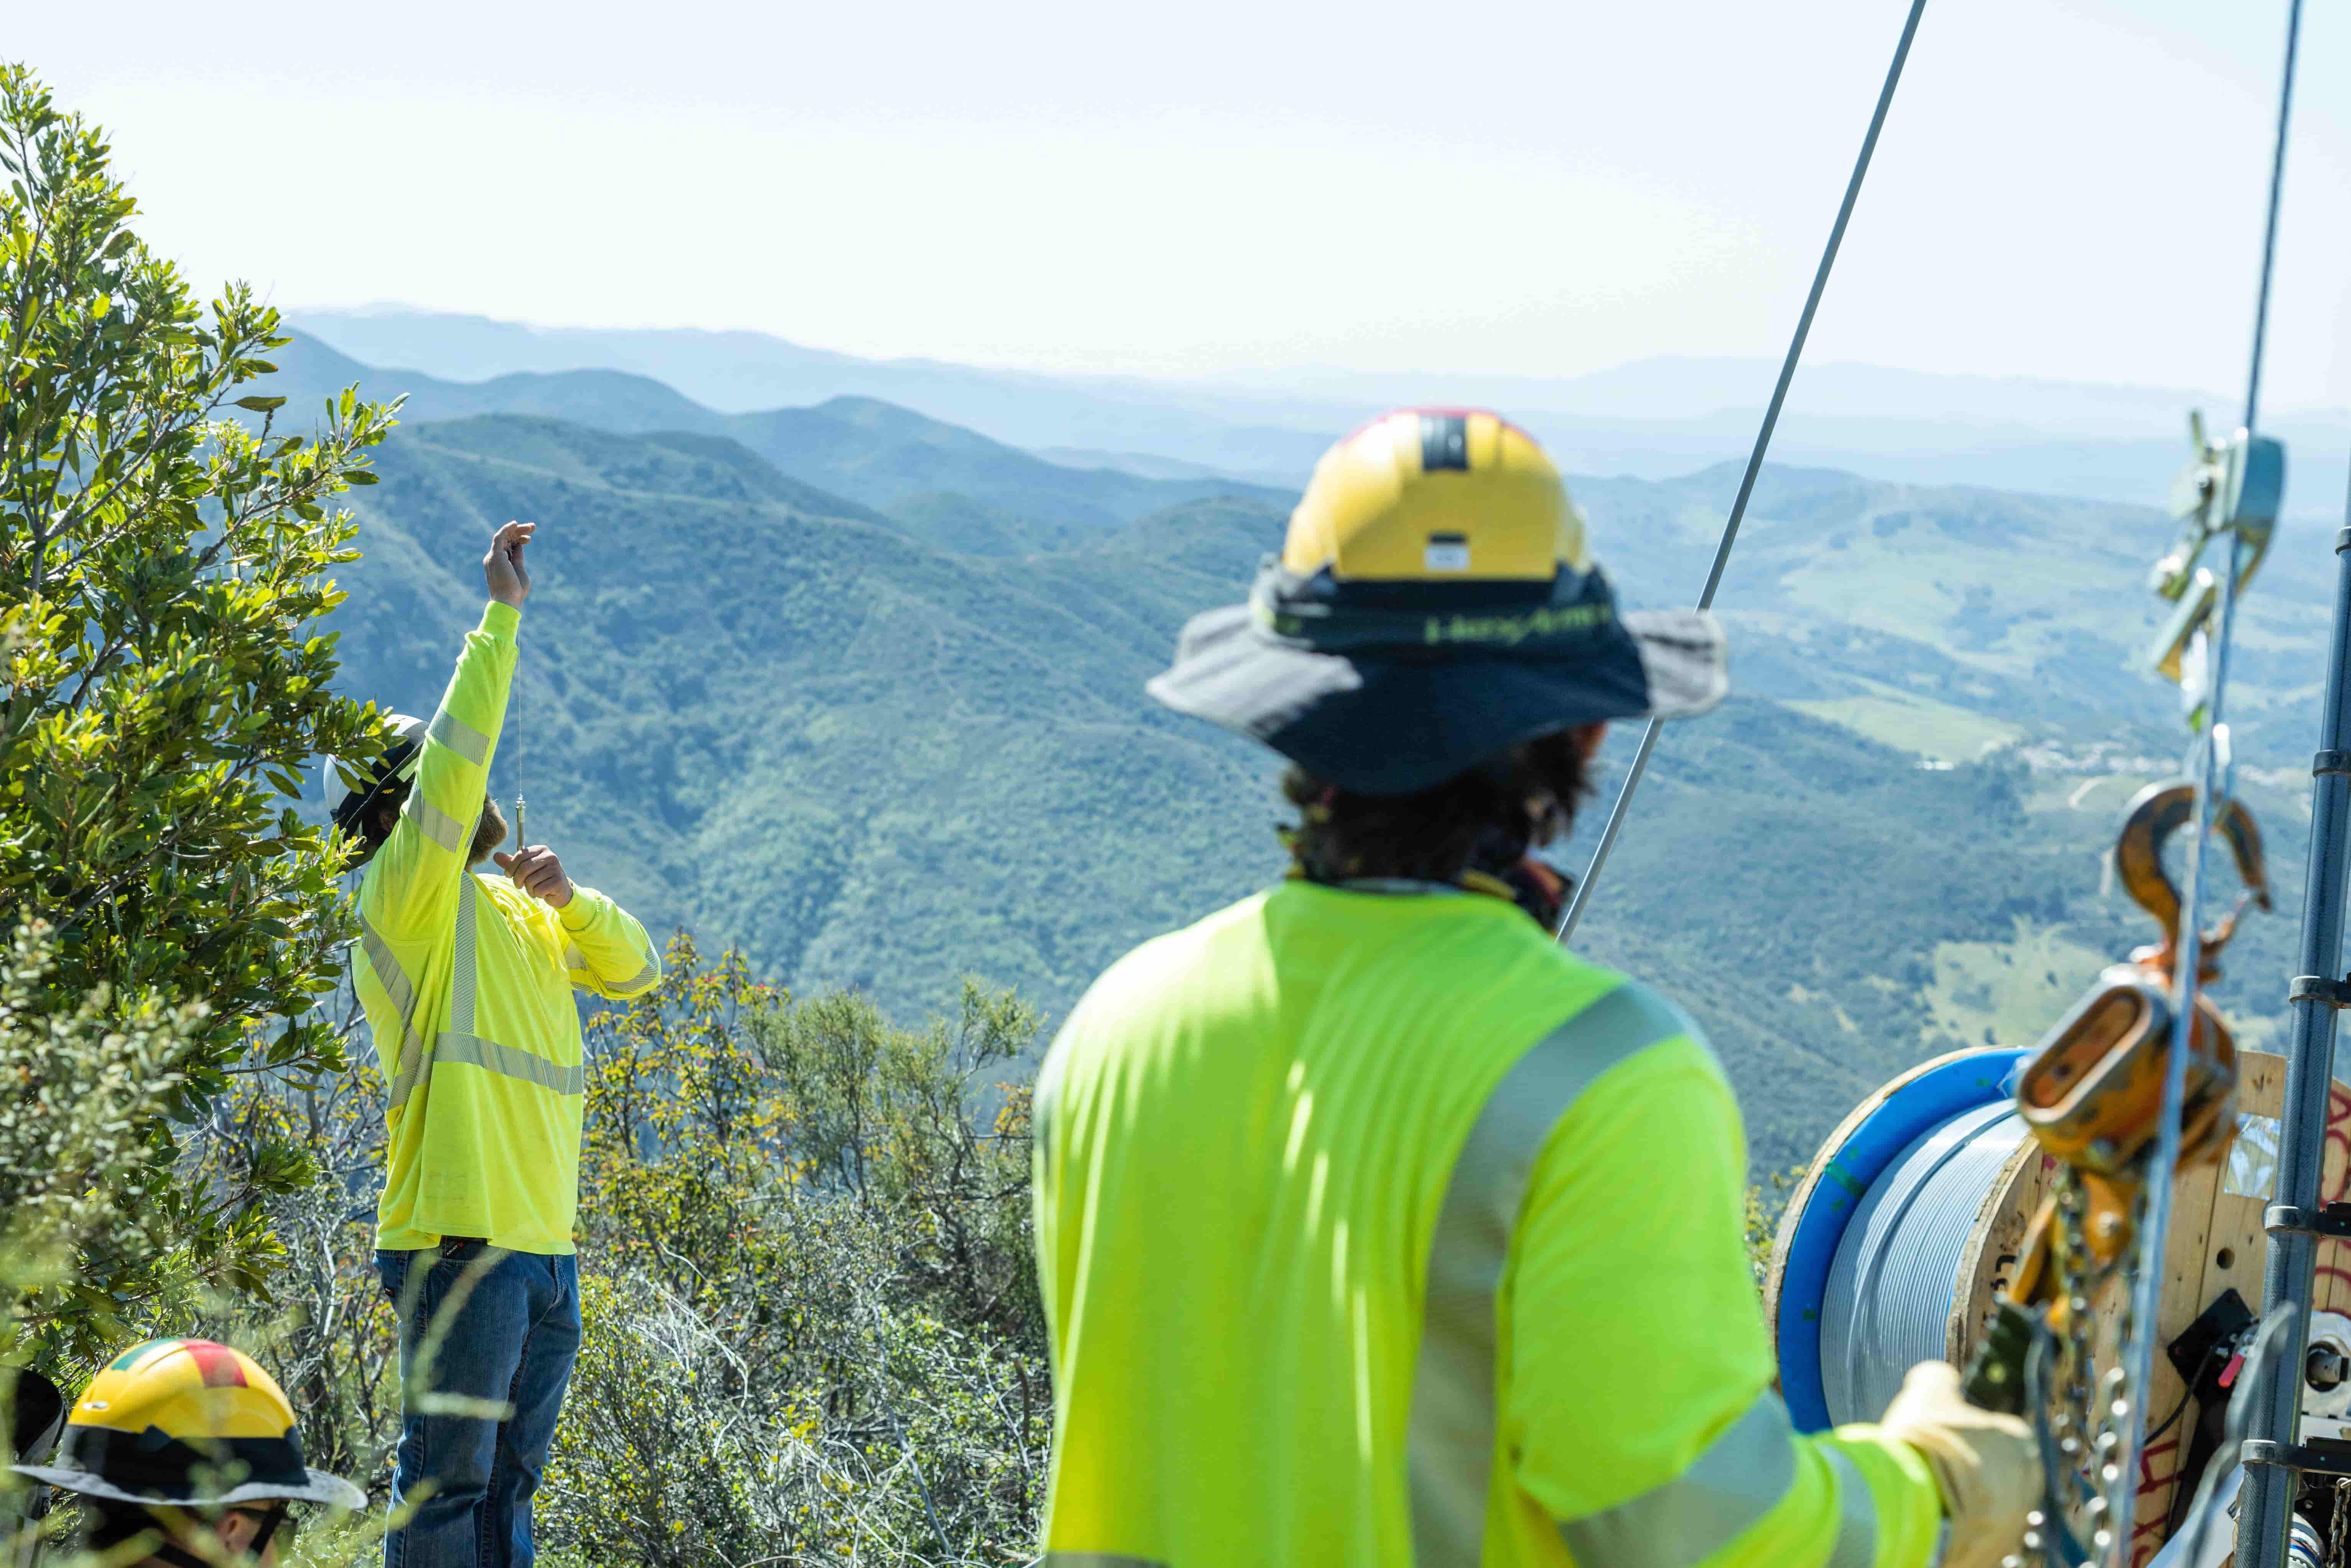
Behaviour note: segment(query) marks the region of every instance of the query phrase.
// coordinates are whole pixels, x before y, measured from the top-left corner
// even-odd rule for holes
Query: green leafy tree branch
[[[295,1142],[268,1149],[233,1186],[206,1180],[182,1158],[180,1126],[195,1125],[239,1073],[340,1071],[347,1030],[315,1004],[336,986],[350,915],[338,884],[342,849],[293,809],[317,758],[362,749],[381,727],[371,708],[334,693],[336,637],[317,625],[342,598],[329,573],[356,558],[354,523],[332,503],[348,486],[372,483],[366,453],[390,431],[393,411],[344,390],[310,434],[280,433],[278,398],[235,395],[286,341],[276,313],[235,284],[207,306],[128,226],[136,204],[110,174],[107,141],[18,65],[0,68],[0,933],[38,921],[49,929],[18,1012],[120,1021],[156,1006],[184,1020],[162,1090],[125,1129],[141,1155],[112,1172],[142,1224],[103,1247],[82,1236],[71,1277],[0,1300],[0,1346],[28,1337],[49,1358],[89,1356],[191,1269],[222,1282],[259,1289],[277,1248],[255,1200],[308,1182],[308,1157]],[[141,1030],[87,1030],[78,1071],[103,1082]],[[0,1169],[0,1213],[16,1213],[25,1176]]]

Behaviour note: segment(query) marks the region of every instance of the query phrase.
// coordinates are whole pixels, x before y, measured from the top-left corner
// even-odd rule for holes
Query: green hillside
[[[1058,1011],[1119,951],[1259,886],[1279,870],[1271,758],[1217,731],[1162,713],[1141,694],[1188,612],[1232,597],[1281,529],[1281,508],[1248,498],[1194,502],[1027,554],[1016,517],[995,513],[985,555],[938,549],[941,534],[811,487],[725,438],[613,435],[544,420],[498,416],[406,427],[385,450],[341,623],[346,667],[361,689],[410,710],[430,708],[475,601],[474,567],[488,528],[510,516],[545,523],[519,680],[495,786],[528,796],[532,833],[653,923],[747,946],[767,970],[802,988],[845,981],[912,1016],[973,971]],[[2135,911],[2099,888],[2114,808],[2178,746],[2164,692],[2121,668],[2152,616],[2137,594],[2137,559],[2164,535],[2160,519],[2110,508],[1771,472],[1728,593],[1740,695],[1714,718],[1671,731],[1583,939],[1587,951],[1654,977],[1706,1021],[1750,1103],[1761,1168],[1791,1163],[1860,1094],[1927,1051],[1994,1037],[2026,1044],[2103,962],[2144,937]],[[1709,548],[1724,477],[1712,472],[1671,484],[1579,481],[1604,550],[1622,557],[1635,598],[1682,598]],[[2269,1026],[2291,914],[2258,922],[2232,965],[2231,996],[2260,999],[2247,1038]],[[2300,863],[2298,793],[2289,777],[2250,786],[2288,881]],[[2267,580],[2249,632],[2288,636],[2294,598]],[[1982,737],[2021,742],[1978,762]]]
[[[1110,949],[1210,907],[1246,881],[1203,885],[1199,864],[1238,866],[1270,840],[1267,811],[1245,826],[1218,810],[1249,788],[1246,750],[1136,701],[1179,616],[1180,580],[1130,597],[1106,579],[1107,550],[1086,566],[946,556],[884,523],[774,491],[780,476],[737,447],[729,465],[682,462],[666,438],[633,440],[507,417],[413,428],[387,448],[344,612],[346,668],[388,699],[416,708],[434,701],[459,632],[477,611],[469,582],[490,516],[546,518],[524,667],[497,787],[527,793],[534,833],[569,846],[581,873],[655,919],[747,945],[780,974],[854,981],[901,1008],[932,1001],[968,967],[1065,1002]]]

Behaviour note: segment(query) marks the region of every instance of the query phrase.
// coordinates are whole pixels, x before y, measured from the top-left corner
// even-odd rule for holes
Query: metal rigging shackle
[[[2162,939],[2103,971],[2087,994],[2058,1021],[2020,1071],[2016,1093],[2019,1113],[2046,1152],[2081,1175],[2088,1202],[2085,1240],[2096,1268],[2111,1267],[2132,1239],[2132,1214],[2160,1127],[2163,1085],[2174,1033],[2173,967],[2179,950],[2184,900],[2161,862],[2164,845],[2193,818],[2194,785],[2176,782],[2149,786],[2132,800],[2115,847],[2115,862],[2127,892],[2155,919]],[[2199,989],[2190,1042],[2178,1169],[2219,1159],[2234,1133],[2235,1045],[2224,1019]],[[2201,945],[2200,978],[2218,976],[2213,959],[2233,933],[2238,913],[2247,902],[2272,906],[2259,829],[2241,801],[2223,805],[2214,824],[2229,843],[2247,888],[2235,911]],[[2072,1293],[2056,1291],[2051,1265],[2054,1199],[2034,1219],[2008,1298],[2021,1307],[2048,1306],[2053,1328],[2065,1327]],[[2005,1403],[2022,1393],[2019,1369],[1985,1364],[1985,1394]]]
[[[2209,441],[2200,411],[2189,415],[2192,456],[2171,487],[2172,512],[2184,524],[2179,540],[2148,571],[2148,587],[2163,599],[2179,606],[2146,654],[2145,663],[2158,674],[2186,687],[2194,677],[2184,663],[2197,633],[2209,628],[2218,605],[2220,577],[2212,569],[2198,563],[2210,543],[2235,536],[2236,591],[2241,592],[2261,565],[2273,538],[2284,489],[2285,460],[2282,443],[2241,429],[2221,444]]]
[[[2165,935],[2158,948],[2144,951],[2149,961],[2169,974],[2177,953],[2183,906],[2181,893],[2162,864],[2162,850],[2171,836],[2193,821],[2196,787],[2189,780],[2147,786],[2131,801],[2114,853],[2116,872],[2128,895],[2154,918]],[[2217,802],[2213,827],[2228,842],[2246,889],[2226,917],[2212,930],[2202,934],[2199,980],[2216,977],[2218,954],[2233,936],[2239,918],[2249,902],[2266,911],[2273,907],[2259,828],[2242,803],[2232,798]]]

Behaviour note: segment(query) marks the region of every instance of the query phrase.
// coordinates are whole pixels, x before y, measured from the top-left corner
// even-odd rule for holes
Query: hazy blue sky
[[[748,327],[846,351],[1054,368],[1199,375],[1292,365],[1571,375],[1654,353],[1777,354],[1792,322],[1905,9],[1899,0],[1676,0],[1461,6],[1216,0],[1148,8],[1084,0],[834,5],[416,3],[375,10],[253,0],[227,11],[128,0],[94,14],[59,5],[17,13],[0,41],[111,130],[151,238],[205,279],[246,276],[283,305],[396,300],[557,324]],[[1934,0],[1814,341],[1815,356],[1933,370],[2200,387],[2234,394],[2242,380],[2284,0]],[[2271,382],[2276,405],[2351,402],[2351,6],[2312,5],[2289,180]]]

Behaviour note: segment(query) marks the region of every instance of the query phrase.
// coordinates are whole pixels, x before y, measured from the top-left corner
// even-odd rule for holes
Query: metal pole
[[[2334,977],[2340,973],[2346,810],[2351,808],[2351,777],[2319,770],[2351,732],[2346,715],[2346,667],[2351,651],[2351,526],[2336,535],[2338,576],[2318,759],[2314,759],[2311,835],[2303,916],[2300,974]],[[2276,1188],[2271,1201],[2314,1209],[2319,1202],[2334,1061],[2335,1022],[2332,1005],[2314,998],[2292,1003]],[[2270,1358],[2249,1397],[2251,1438],[2291,1443],[2297,1437],[2316,1239],[2305,1233],[2272,1234],[2264,1259],[2263,1318],[2283,1307],[2290,1315],[2287,1354]],[[2256,429],[2283,177],[2298,52],[2302,0],[2290,0],[2244,420],[2248,433]],[[2242,1568],[2283,1568],[2299,1474],[2274,1464],[2247,1466],[2235,1562]],[[2233,583],[2237,540],[2231,538],[2231,577]]]
[[[2299,973],[2330,978],[2341,977],[2347,838],[2351,836],[2351,774],[2342,755],[2351,733],[2351,526],[2335,537],[2338,573],[2318,754],[2314,762],[2311,832],[2299,957]],[[2335,1043],[2335,1010],[2325,998],[2293,1000],[2275,1202],[2314,1210],[2319,1206]],[[2250,1437],[2283,1443],[2296,1440],[2316,1238],[2290,1230],[2271,1236],[2265,1259],[2263,1315],[2290,1303],[2291,1330],[2255,1390]],[[2298,1475],[2276,1465],[2247,1467],[2238,1559],[2243,1568],[2277,1568],[2283,1563]]]
[[[1709,610],[1716,596],[1785,399],[1864,182],[1923,12],[1926,0],[1913,0],[1878,99],[1771,396],[1697,607]],[[1649,719],[1592,859],[1575,888],[1556,936],[1563,943],[1574,932],[1619,832],[1635,790],[1640,782],[1657,737],[1659,720]]]

